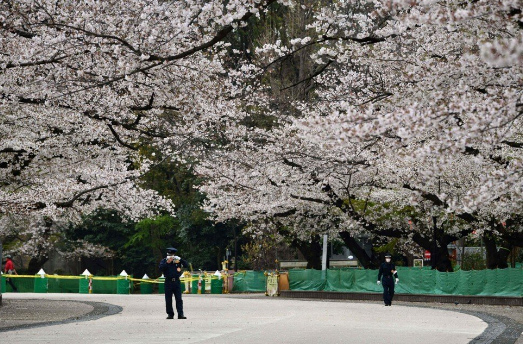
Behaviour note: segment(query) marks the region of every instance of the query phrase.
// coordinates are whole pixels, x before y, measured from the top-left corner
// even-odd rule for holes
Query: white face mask
[[[385,260],[386,262],[390,262],[392,260],[390,258],[386,258]]]

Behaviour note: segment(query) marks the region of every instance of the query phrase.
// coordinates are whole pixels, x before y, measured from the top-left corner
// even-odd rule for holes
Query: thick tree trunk
[[[0,269],[4,268],[3,267],[3,250],[2,241],[0,237]],[[2,306],[2,300],[1,287],[0,290],[0,306]]]
[[[512,246],[509,247],[500,247],[498,251],[498,268],[501,269],[505,269],[509,267],[508,263],[508,259],[511,252]],[[505,245],[508,246],[510,245]]]
[[[350,233],[344,231],[339,233],[340,237],[341,237],[345,244],[349,249],[356,257],[359,261],[362,266],[367,269],[374,269],[378,268],[380,263],[376,256],[372,255],[370,257],[367,253],[350,234]]]
[[[37,273],[43,266],[48,260],[48,258],[46,257],[43,257],[39,258],[31,258],[31,259],[28,266],[27,274],[29,275],[33,275]]]
[[[322,268],[322,262],[321,262],[323,250],[319,235],[315,235],[310,238],[310,241],[304,241],[297,238],[295,234],[289,232],[288,230],[283,229],[278,232],[290,242],[290,246],[299,250],[304,257],[307,262],[307,268],[321,270]]]
[[[313,269],[322,270],[322,264],[321,260],[322,254],[322,248],[319,236],[314,236],[311,240],[311,242],[305,242],[297,239],[293,240],[292,245],[298,249],[303,255],[307,261],[307,269]]]
[[[491,233],[487,232],[485,232],[482,239],[483,239],[484,244],[486,252],[486,265],[487,269],[496,269],[498,266],[498,261],[497,246],[495,241]]]
[[[505,242],[505,245],[498,248],[496,241],[496,237],[493,233],[489,232],[485,232],[482,238],[485,245],[486,253],[486,265],[487,269],[497,269],[495,268],[503,269],[508,268],[508,257],[510,253],[513,246],[510,242]]]
[[[448,244],[455,240],[457,238],[446,235],[444,229],[437,226],[437,219],[434,215],[432,218],[433,222],[433,228],[432,249],[428,249],[432,252],[432,268],[442,272],[452,272],[453,270],[452,263],[447,249]]]
[[[435,267],[438,271],[445,272],[453,272],[452,262],[451,262],[447,247],[448,243],[442,243],[444,244],[437,248],[437,259],[435,263]]]

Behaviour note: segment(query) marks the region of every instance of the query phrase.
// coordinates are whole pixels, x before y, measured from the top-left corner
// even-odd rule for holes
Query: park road
[[[246,343],[252,344],[283,343],[321,343],[325,344],[348,343],[454,344],[469,343],[482,334],[488,324],[473,315],[438,309],[411,307],[395,305],[388,307],[375,303],[332,302],[288,299],[258,295],[183,295],[186,320],[166,320],[164,295],[150,294],[119,295],[107,294],[53,294],[9,293],[4,295],[4,301],[26,300],[32,303],[37,313],[39,300],[62,302],[73,301],[79,303],[78,312],[88,313],[92,308],[82,302],[103,303],[118,306],[115,314],[89,319],[75,314],[74,319],[43,326],[11,329],[1,333],[2,342],[11,344],[22,343],[51,343],[55,344],[88,343]],[[3,318],[0,307],[0,321],[10,321]]]

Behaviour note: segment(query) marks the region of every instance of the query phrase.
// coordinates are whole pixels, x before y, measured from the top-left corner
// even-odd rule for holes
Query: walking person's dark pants
[[[169,316],[174,316],[173,303],[172,297],[174,293],[174,295],[176,304],[176,308],[178,316],[179,317],[184,315],[183,310],[183,305],[181,288],[181,284],[178,279],[174,281],[165,279],[165,293],[166,311]]]
[[[17,292],[17,289],[14,284],[11,278],[6,278],[6,282],[9,283],[14,292]]]
[[[391,305],[394,294],[394,289],[395,285],[394,280],[391,275],[390,277],[383,277],[382,285],[383,287],[383,298],[385,305]]]

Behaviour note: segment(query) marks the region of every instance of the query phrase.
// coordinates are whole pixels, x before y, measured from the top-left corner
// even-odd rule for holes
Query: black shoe
[[[169,316],[165,319],[172,319],[175,317],[172,315],[167,315]]]
[[[187,319],[185,316],[181,315],[182,316],[178,316],[178,319]]]

